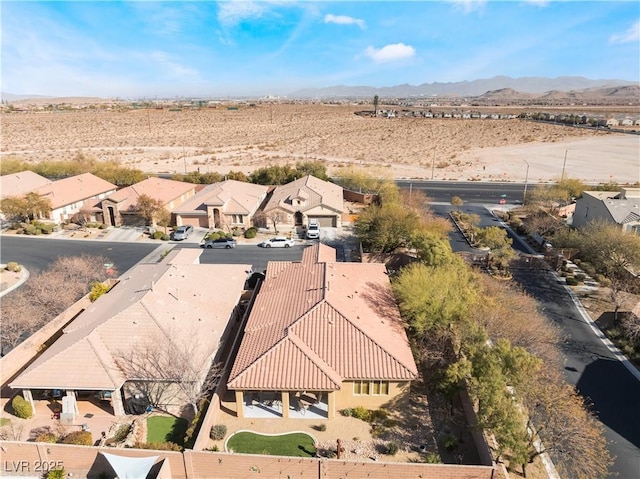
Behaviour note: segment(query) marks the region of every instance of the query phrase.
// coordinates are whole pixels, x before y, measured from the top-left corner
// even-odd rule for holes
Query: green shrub
[[[162,241],[169,241],[170,239],[170,235],[166,234],[164,234],[161,238]]]
[[[213,440],[223,440],[227,433],[227,429],[226,425],[221,424],[217,424],[213,426],[212,425],[210,432],[210,438]]]
[[[579,284],[579,282],[577,278],[573,277],[567,277],[566,280],[566,284],[570,286],[575,286]]]
[[[35,442],[48,443],[57,443],[58,438],[57,437],[54,433],[50,432],[46,432],[39,435],[35,438]]]
[[[434,453],[428,453],[425,459],[426,463],[433,464],[437,464],[441,462],[441,461],[438,455]]]
[[[152,234],[152,238],[155,239],[162,239],[163,235],[164,236],[166,235],[161,231],[156,231]]]
[[[107,228],[107,225],[103,223],[102,223],[97,227],[102,230],[103,230]]]
[[[24,229],[24,234],[27,235],[37,235],[41,234],[41,231],[33,225],[27,225]]]
[[[90,302],[95,302],[98,298],[105,294],[110,290],[110,286],[106,284],[100,282],[96,282],[92,284],[91,291],[89,295]]]
[[[353,409],[351,408],[346,408],[341,410],[340,411],[340,412],[343,416],[348,417],[352,417],[353,415]]]
[[[318,425],[317,430],[323,432],[327,430],[327,424],[325,423],[321,423],[323,424]]]
[[[244,233],[244,237],[248,239],[251,239],[256,237],[257,235],[257,229],[254,227],[249,227]]]
[[[134,448],[139,449],[148,449],[170,451],[180,451],[183,449],[178,444],[171,442],[160,442],[142,443],[138,442],[134,444]]]
[[[376,409],[378,410],[370,411],[371,421],[382,421],[386,420],[388,415],[386,411],[382,409]]]
[[[206,451],[213,452],[217,452],[219,451],[219,447],[216,445],[214,445],[209,448],[205,449]]]
[[[53,469],[47,472],[46,476],[46,479],[65,479],[66,477],[66,472],[64,468],[56,468],[58,469]]]
[[[8,271],[13,272],[20,272],[22,268],[22,266],[16,262],[10,262],[6,265],[5,269]]]
[[[454,451],[458,446],[458,441],[456,437],[452,435],[449,435],[444,438],[443,443],[444,448],[448,450],[449,451]]]
[[[113,437],[107,439],[106,443],[107,445],[116,444],[124,441],[130,433],[132,426],[131,424],[123,424],[117,430]]]
[[[395,442],[391,442],[386,444],[386,454],[389,455],[396,455],[399,450],[399,445]]]
[[[17,394],[13,399],[11,404],[16,416],[23,419],[28,419],[33,415],[33,411],[30,403],[21,396]]]
[[[586,278],[586,275],[581,273],[577,273],[576,275],[575,273],[575,277],[579,282],[583,282]]]
[[[372,418],[372,411],[369,410],[362,406],[358,406],[353,409],[352,416],[358,419],[362,420],[366,422],[370,422]]]
[[[73,431],[67,435],[62,439],[61,443],[66,444],[80,445],[89,446],[93,445],[93,441],[91,432],[87,431]]]

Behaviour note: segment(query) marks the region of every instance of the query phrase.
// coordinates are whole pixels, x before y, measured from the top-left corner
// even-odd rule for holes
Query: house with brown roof
[[[622,191],[583,191],[581,198],[577,199],[572,220],[573,226],[580,228],[594,221],[602,221],[619,226],[624,231],[640,235],[640,188],[622,188]]]
[[[21,172],[0,176],[0,200],[9,197],[21,197],[37,189],[51,184],[53,182],[36,173],[29,170],[26,170]]]
[[[229,230],[233,228],[247,228],[253,225],[253,217],[267,195],[268,186],[259,185],[232,180],[225,181],[209,185],[200,191],[192,198],[179,207],[173,210],[178,226],[186,225],[197,226],[211,229],[215,228]]]
[[[358,406],[376,409],[390,402],[407,391],[412,380],[417,377],[417,369],[384,265],[373,263],[338,263],[334,249],[319,243],[305,249],[301,262],[269,262],[262,287],[256,297],[244,330],[244,335],[227,383],[227,389],[235,391],[236,409],[238,417],[303,418],[333,418],[339,409]]]
[[[76,214],[80,213],[81,210],[92,207],[99,200],[101,200],[111,193],[116,191],[117,186],[98,177],[90,173],[86,173],[54,181],[35,190],[34,192],[50,200],[52,208],[48,218],[58,223],[69,219]]]
[[[65,391],[71,405],[68,414],[77,413],[77,399],[99,397],[109,402],[109,410],[116,415],[125,414],[125,405],[134,409],[142,404],[142,410],[148,404],[172,411],[187,403],[187,398],[173,386],[186,378],[196,390],[201,385],[214,362],[219,362],[218,352],[231,335],[230,331],[239,314],[238,305],[251,264],[199,264],[200,250],[184,250],[172,253],[161,263],[138,264],[121,278],[113,288],[94,302],[63,329],[63,334],[8,385],[12,388],[22,390],[24,398],[32,402],[48,390]],[[180,370],[180,378],[166,377],[159,366],[169,361]]]
[[[294,226],[307,225],[310,219],[316,220],[321,227],[341,227],[341,215],[343,211],[343,189],[338,185],[321,180],[310,175],[304,177],[284,185],[276,187],[263,209],[266,216],[270,218],[277,214],[279,223]]]
[[[138,200],[141,195],[145,195],[161,202],[164,208],[171,212],[196,194],[196,184],[154,177],[150,177],[140,182],[121,189],[111,194],[99,204],[104,218],[104,223],[109,226],[132,225],[142,225],[146,221],[139,216],[137,206]]]

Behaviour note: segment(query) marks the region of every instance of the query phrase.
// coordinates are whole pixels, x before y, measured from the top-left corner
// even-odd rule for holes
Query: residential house
[[[22,197],[29,193],[34,191],[37,189],[51,184],[51,181],[29,170],[26,170],[21,172],[0,176],[0,200],[9,197]]]
[[[57,223],[63,222],[70,219],[83,210],[89,211],[93,217],[98,211],[93,207],[97,201],[103,199],[110,194],[116,191],[117,186],[90,173],[85,173],[78,175],[58,180],[37,188],[34,192],[50,200],[52,208],[49,218]]]
[[[609,223],[618,225],[625,231],[640,234],[640,188],[623,188],[620,192],[616,191],[584,191],[581,198],[576,201],[575,211],[573,215],[573,225],[579,228],[584,226],[591,222],[600,220]]]
[[[198,264],[201,250],[183,249],[171,253],[162,263],[139,264],[125,274],[110,291],[99,298],[63,329],[63,334],[8,385],[12,388],[23,391],[23,397],[32,403],[47,390],[65,391],[70,403],[68,415],[78,411],[77,399],[98,397],[109,400],[112,414],[121,415],[149,404],[175,410],[187,402],[187,398],[173,387],[173,378],[164,377],[157,369],[171,361],[198,387],[207,375],[219,349],[230,336],[230,330],[239,314],[238,305],[251,264]]]
[[[309,219],[315,219],[321,227],[341,227],[341,215],[343,211],[343,189],[339,185],[324,181],[310,175],[304,177],[284,185],[276,187],[263,209],[266,216],[272,219],[276,214],[280,223],[286,225],[307,225]]]
[[[260,185],[232,180],[228,180],[223,182],[212,184],[205,187],[192,198],[173,211],[178,226],[185,225],[198,226],[208,228],[230,229],[235,227],[246,228],[252,226],[254,215],[263,202],[267,195],[268,187]]]
[[[614,118],[610,118],[606,120],[606,126],[609,127],[615,126],[619,126],[620,123],[618,119]]]
[[[112,193],[99,204],[102,212],[105,224],[109,226],[132,225],[140,225],[146,221],[140,217],[137,206],[140,196],[145,195],[159,201],[170,212],[195,195],[197,185],[190,183],[154,177],[150,177],[140,182]]]
[[[301,418],[333,418],[339,409],[359,406],[374,409],[390,403],[408,390],[411,381],[417,378],[417,370],[384,264],[374,263],[337,263],[334,248],[318,243],[305,249],[301,262],[270,262],[246,324],[242,341],[227,383],[227,389],[235,391],[236,409],[238,417]]]

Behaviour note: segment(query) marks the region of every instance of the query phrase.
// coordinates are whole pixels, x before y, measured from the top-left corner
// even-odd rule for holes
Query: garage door
[[[312,219],[317,221],[320,227],[336,227],[337,225],[336,217],[334,216],[309,216],[310,221]]]
[[[208,228],[208,218],[203,215],[198,216],[181,216],[182,225],[190,225],[196,227],[201,227]]]

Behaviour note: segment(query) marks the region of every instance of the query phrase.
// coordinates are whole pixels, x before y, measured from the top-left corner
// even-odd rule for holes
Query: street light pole
[[[561,178],[561,182],[563,181],[564,177],[566,164],[568,149],[564,151],[566,152],[565,153],[564,158],[562,171]]]
[[[523,159],[527,166],[526,171],[524,186],[523,199],[523,206],[524,204],[525,206],[528,181],[529,168],[530,166],[528,162],[528,161]]]
[[[431,179],[432,181],[434,178],[434,173],[435,163],[436,151],[436,147],[434,147],[433,150],[432,168],[432,172]]]

